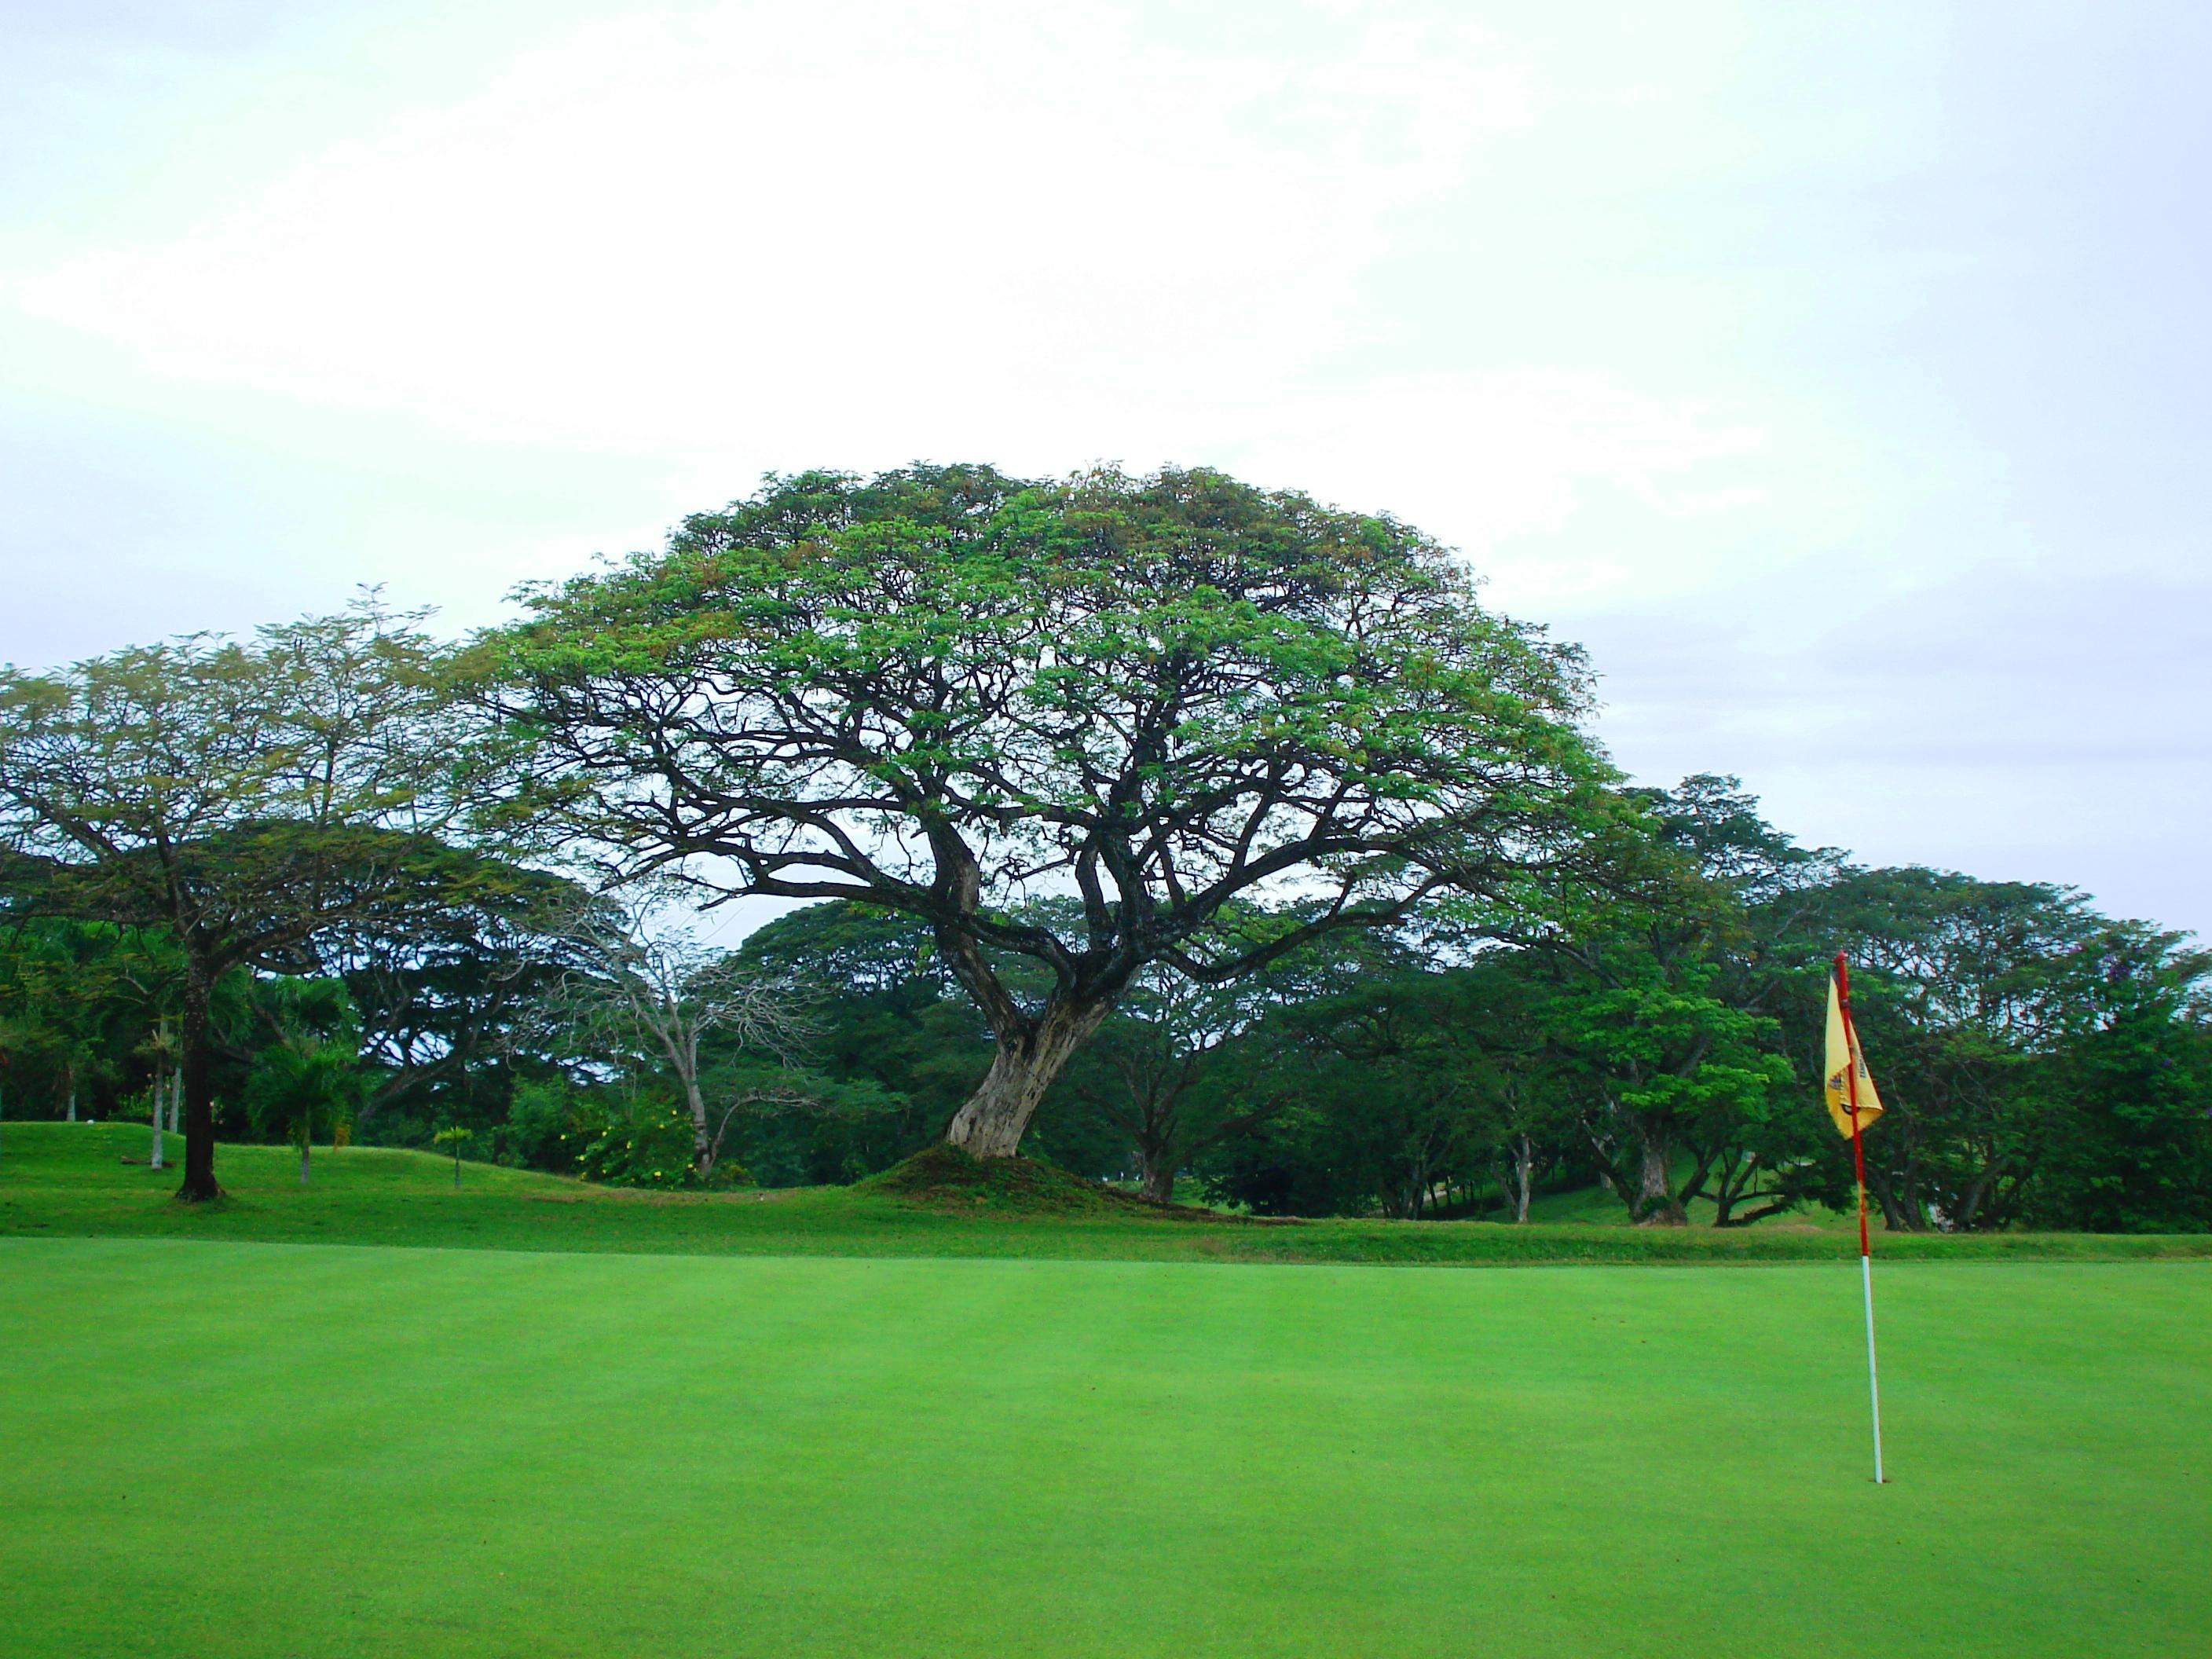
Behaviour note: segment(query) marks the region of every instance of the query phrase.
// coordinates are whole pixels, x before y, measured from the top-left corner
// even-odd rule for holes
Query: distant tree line
[[[1814,1099],[1826,958],[1850,951],[1861,1028],[1891,1110],[1868,1144],[1869,1187],[1893,1229],[2198,1230],[2212,1224],[2212,964],[2181,935],[2103,916],[2068,888],[1856,865],[1777,830],[1732,778],[1628,788],[1588,739],[1580,655],[1480,607],[1455,562],[1410,528],[1197,471],[1024,482],[978,468],[915,468],[872,479],[805,473],[686,524],[666,548],[529,594],[523,623],[455,644],[374,602],[233,641],[191,636],[0,684],[0,1113],[179,1118],[187,1142],[182,1197],[216,1196],[215,1144],[240,1139],[322,1141],[441,1146],[603,1181],[666,1187],[852,1181],[939,1140],[1272,1213],[1527,1219],[1566,1193],[1601,1193],[1637,1222],[1734,1226],[1847,1199],[1849,1162]],[[738,892],[787,897],[793,908],[724,950],[700,916]]]

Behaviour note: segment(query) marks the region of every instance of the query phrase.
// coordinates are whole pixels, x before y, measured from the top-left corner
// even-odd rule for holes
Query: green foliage
[[[182,1197],[216,1198],[210,1014],[218,984],[242,967],[278,973],[313,972],[318,946],[343,931],[399,933],[441,914],[459,891],[497,872],[443,840],[470,795],[441,647],[412,625],[419,617],[387,616],[373,599],[345,614],[261,629],[249,643],[197,635],[109,654],[46,676],[0,669],[0,842],[12,909],[160,932],[183,957],[177,994],[187,1147]]]
[[[676,1190],[709,1186],[719,1188],[750,1184],[751,1176],[738,1160],[728,1157],[718,1162],[707,1183],[700,1182],[693,1161],[693,1125],[682,1103],[664,1093],[646,1093],[610,1106],[594,1096],[575,1109],[571,1135],[576,1146],[575,1168],[585,1179],[607,1185]]]
[[[1963,875],[1913,868],[1846,872],[1821,896],[1829,936],[1851,943],[1858,1021],[1889,1110],[1868,1143],[1869,1177],[1892,1228],[1995,1228],[2024,1219],[2117,1229],[2169,1224],[2212,1191],[2201,1127],[2212,1097],[2200,1054],[2208,1029],[2203,993],[2209,960],[2176,935],[2099,915],[2078,893],[2045,884],[1982,882]],[[1810,963],[1797,985],[1793,1020],[1802,1053],[1817,1048],[1821,969]]]
[[[1269,1006],[1266,973],[1219,984],[1195,983],[1158,963],[1138,974],[1091,1042],[1062,1074],[1040,1113],[1036,1144],[1054,1161],[1098,1176],[1135,1176],[1145,1195],[1161,1203],[1170,1200],[1175,1176],[1221,1141],[1248,1133],[1279,1107],[1280,1097],[1273,1090],[1247,1093],[1230,1086],[1222,1059]],[[1256,930],[1256,916],[1240,925]]]
[[[579,1144],[574,1138],[582,1121],[577,1093],[563,1079],[524,1079],[514,1085],[506,1117],[493,1131],[497,1162],[558,1173],[571,1173],[578,1169]]]
[[[353,1050],[319,1038],[308,1037],[270,1045],[258,1058],[245,1090],[247,1107],[254,1128],[264,1135],[288,1139],[305,1149],[317,1133],[350,1125],[365,1091],[365,1082]]]
[[[2203,958],[2175,953],[2172,937],[2137,934],[2130,950],[2102,959],[2096,1016],[2047,1059],[2037,1079],[2034,1105],[2042,1117],[2041,1159],[2026,1211],[2037,1224],[2094,1231],[2162,1232],[2201,1226],[2212,1212],[2212,1030],[2188,999]]]
[[[736,1132],[742,1157],[765,1182],[784,1185],[852,1181],[889,1167],[937,1139],[983,1073],[990,1057],[988,1032],[948,972],[925,921],[894,911],[841,901],[804,907],[770,921],[748,936],[737,954],[746,973],[793,984],[817,1029],[807,1046],[808,1106],[751,1114]]]
[[[9,1091],[9,1112],[15,1116],[63,1115],[70,1091],[76,1091],[82,1111],[101,1116],[112,1115],[125,1097],[143,1093],[149,1076],[149,1038],[159,1018],[173,1009],[179,958],[158,937],[106,924],[29,916],[0,922],[0,1051],[8,1057],[0,1085]],[[0,884],[0,915],[15,908]]]
[[[617,871],[684,865],[694,879],[778,896],[860,900],[919,919],[995,1037],[1006,1085],[953,1130],[988,1152],[1011,1152],[1044,1085],[1151,962],[1208,981],[1234,980],[1324,933],[1388,924],[1445,886],[1517,915],[1539,873],[1573,863],[1608,775],[1575,726],[1588,703],[1580,654],[1481,609],[1465,571],[1433,542],[1391,519],[1345,513],[1201,471],[1024,481],[974,467],[915,467],[867,480],[831,472],[771,479],[755,497],[687,520],[665,551],[531,593],[532,619],[481,643],[475,666],[527,781],[513,805],[568,849],[590,848]],[[1297,889],[1312,899],[1297,927],[1255,941],[1237,926],[1241,907]],[[1053,884],[1075,894],[1062,919],[1025,901]],[[1033,992],[1005,968],[1009,957],[1031,963]]]

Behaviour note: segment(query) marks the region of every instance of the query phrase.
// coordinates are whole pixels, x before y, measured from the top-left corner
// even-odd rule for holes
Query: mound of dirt
[[[957,1148],[939,1144],[856,1184],[860,1189],[878,1192],[917,1207],[963,1215],[1097,1217],[1111,1216],[1228,1223],[1244,1219],[1197,1206],[1159,1204],[1029,1158],[979,1159]]]

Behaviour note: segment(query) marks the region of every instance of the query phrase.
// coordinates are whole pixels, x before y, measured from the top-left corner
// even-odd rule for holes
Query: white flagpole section
[[[1858,1085],[1863,1061],[1857,1042],[1850,1006],[1848,964],[1844,951],[1836,952],[1831,989],[1833,1012],[1840,1026],[1844,1054],[1845,1091],[1852,1146],[1863,1267],[1863,1283],[1868,1345],[1875,1482],[1884,1484],[1876,1355],[1871,1281],[1871,1261]]]
[[[1862,1258],[1872,1419],[1875,1479],[1877,1484],[1884,1483],[1881,1417],[1873,1303],[1871,1287],[1871,1255],[1863,1254]]]

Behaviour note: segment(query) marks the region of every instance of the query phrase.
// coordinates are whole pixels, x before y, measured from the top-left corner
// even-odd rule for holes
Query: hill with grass
[[[145,1237],[682,1255],[1030,1257],[1058,1259],[1498,1265],[1558,1262],[1726,1262],[1842,1260],[1856,1254],[1856,1234],[1835,1224],[1807,1221],[1736,1230],[1630,1228],[1571,1194],[1554,1202],[1576,1218],[1527,1224],[1260,1219],[1193,1206],[1159,1206],[1027,1159],[982,1164],[950,1149],[936,1148],[856,1186],[682,1194],[600,1187],[574,1179],[463,1161],[411,1151],[365,1147],[315,1150],[308,1186],[299,1183],[297,1153],[287,1146],[223,1146],[217,1164],[227,1197],[201,1207],[174,1204],[175,1170],[147,1168],[149,1131],[138,1125],[33,1122],[0,1125],[0,1236]],[[1875,1248],[1885,1258],[2100,1260],[2212,1257],[2212,1236],[2128,1236],[2028,1233],[1970,1236],[1882,1235]]]

